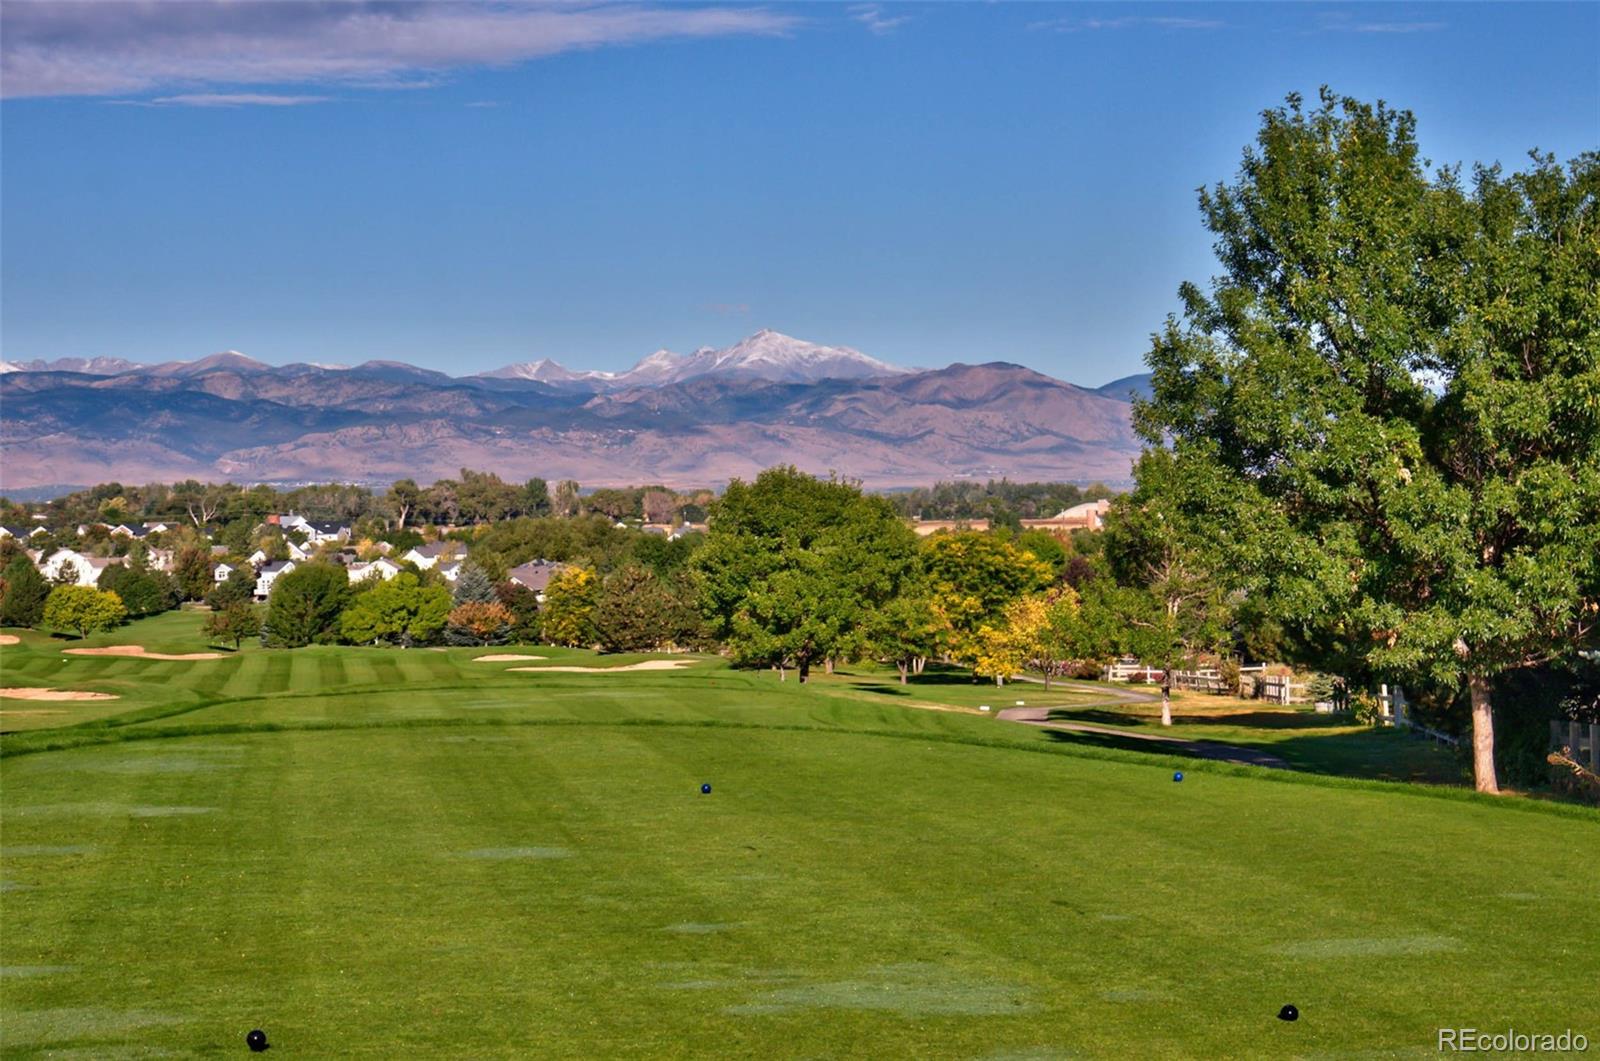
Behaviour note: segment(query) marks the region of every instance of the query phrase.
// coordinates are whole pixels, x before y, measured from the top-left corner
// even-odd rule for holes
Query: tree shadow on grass
[[[1200,729],[1210,726],[1224,726],[1279,730],[1343,729],[1352,725],[1348,717],[1300,712],[1246,711],[1223,714],[1197,715],[1175,715],[1173,728]],[[1065,707],[1052,710],[1048,717],[1052,720],[1090,722],[1100,724],[1118,725],[1130,728],[1147,727],[1160,729],[1159,714],[1123,712],[1100,709],[1079,709]],[[1190,734],[1198,739],[1203,735]]]

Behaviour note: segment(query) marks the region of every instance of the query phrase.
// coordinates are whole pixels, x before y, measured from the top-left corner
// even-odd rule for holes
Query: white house
[[[291,559],[283,561],[276,561],[262,565],[257,572],[257,580],[254,595],[257,599],[265,599],[269,596],[273,584],[278,577],[295,569],[296,565]]]
[[[124,564],[123,558],[104,558],[87,556],[71,549],[60,549],[49,556],[39,568],[46,579],[53,581],[59,579],[69,563],[76,574],[75,585],[92,587],[96,585],[100,576],[108,566]]]
[[[290,559],[302,563],[310,559],[313,553],[312,549],[297,544],[291,540],[286,542],[287,550]]]
[[[258,548],[246,558],[247,562],[253,567],[260,567],[268,562],[268,557],[266,552],[262,549]]]
[[[386,581],[395,577],[402,570],[399,565],[386,558],[380,558],[371,562],[357,562],[347,565],[347,575],[351,583],[364,581],[376,577]]]
[[[0,539],[11,538],[26,540],[34,536],[49,533],[48,529],[42,526],[25,527],[18,525],[0,526]]]
[[[447,563],[441,563],[438,567],[438,571],[446,581],[452,583],[456,582],[460,575],[463,564],[460,562],[451,562]]]
[[[170,549],[149,549],[147,553],[147,563],[150,568],[157,571],[168,572],[173,571],[175,564],[175,552]]]
[[[351,537],[352,529],[349,525],[333,522],[320,522],[316,523],[307,523],[301,528],[307,534],[308,544],[319,544],[332,541],[346,541]]]
[[[213,570],[213,579],[214,583],[219,584],[226,582],[237,568],[225,562],[221,562],[216,565]]]
[[[440,541],[413,548],[403,554],[402,560],[414,563],[418,568],[426,570],[432,568],[442,560],[458,555],[462,550],[462,543],[451,541]]]

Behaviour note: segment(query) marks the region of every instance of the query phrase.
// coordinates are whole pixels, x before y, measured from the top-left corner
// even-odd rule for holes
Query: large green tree
[[[335,564],[315,562],[300,565],[286,574],[279,575],[273,582],[261,636],[266,647],[299,647],[315,642],[329,642],[337,639],[340,616],[352,594],[348,576],[343,568]]]
[[[1201,192],[1200,205],[1223,268],[1208,290],[1185,284],[1183,317],[1170,319],[1149,354],[1155,396],[1135,414],[1149,447],[1171,449],[1184,517],[1227,531],[1228,565],[1255,604],[1305,633],[1323,632],[1376,674],[1462,685],[1470,692],[1476,786],[1497,792],[1491,688],[1495,676],[1594,646],[1600,613],[1600,171],[1600,154],[1586,153],[1564,168],[1540,155],[1518,175],[1480,166],[1465,182],[1456,171],[1424,172],[1410,113],[1324,94],[1314,108],[1295,97],[1267,114],[1234,182]]]
[[[693,561],[702,579],[702,607],[714,633],[726,641],[740,662],[795,667],[804,682],[814,664],[853,652],[864,644],[875,612],[897,596],[904,581],[916,571],[915,538],[885,499],[865,495],[853,483],[819,480],[788,466],[764,470],[752,484],[735,480],[712,508],[706,542]]]
[[[42,619],[45,624],[54,628],[76,631],[80,637],[112,629],[122,622],[127,614],[122,602],[116,593],[90,587],[62,585],[54,588],[45,602]]]
[[[34,627],[42,620],[45,602],[50,593],[50,586],[26,555],[18,553],[0,574],[4,582],[4,592],[0,599],[0,626]]]
[[[348,640],[358,644],[397,643],[406,647],[428,643],[438,637],[445,627],[452,608],[450,591],[442,585],[427,585],[410,572],[402,572],[390,580],[358,594],[340,616],[339,625],[341,634]]]

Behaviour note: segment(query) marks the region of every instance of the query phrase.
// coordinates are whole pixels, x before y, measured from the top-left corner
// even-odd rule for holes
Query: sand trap
[[[521,654],[494,654],[474,657],[474,662],[511,662],[527,660],[540,660],[549,658],[541,655]]]
[[[616,673],[630,671],[653,671],[670,670],[693,665],[693,660],[651,660],[632,664],[612,667],[554,666],[509,668],[510,671],[527,672],[603,673]]]
[[[20,643],[20,638],[14,635],[4,634],[0,634],[0,645],[12,645]]]
[[[9,687],[0,689],[0,697],[26,700],[49,701],[81,701],[118,699],[118,695],[95,692],[62,690],[34,687]]]
[[[99,648],[76,648],[63,650],[64,654],[95,656],[133,657],[169,661],[183,661],[212,660],[225,658],[224,653],[208,652],[181,654],[167,654],[150,652],[142,646],[134,645],[119,645]]]

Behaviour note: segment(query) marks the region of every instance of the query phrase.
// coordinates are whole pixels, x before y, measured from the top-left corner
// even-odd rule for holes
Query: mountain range
[[[112,481],[227,480],[256,482],[434,480],[470,466],[509,478],[573,478],[592,486],[657,482],[672,486],[716,485],[782,462],[861,479],[868,487],[887,488],[965,477],[1125,482],[1139,445],[1129,425],[1129,398],[1147,391],[1148,377],[1129,377],[1097,389],[1079,387],[1003,361],[919,371],[892,365],[848,348],[811,343],[763,330],[727,348],[653,353],[625,372],[572,371],[546,359],[461,378],[395,361],[371,361],[352,367],[301,363],[274,367],[231,351],[194,361],[140,364],[115,358],[0,363],[0,489]]]

